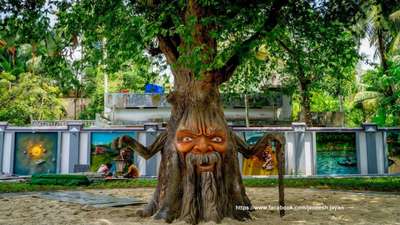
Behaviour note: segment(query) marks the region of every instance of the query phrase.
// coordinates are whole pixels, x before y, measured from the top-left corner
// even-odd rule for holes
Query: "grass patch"
[[[362,177],[358,178],[284,178],[285,187],[300,188],[315,188],[326,189],[349,190],[364,190],[375,191],[396,192],[400,192],[400,177],[375,177],[373,178]],[[91,184],[83,186],[74,185],[70,186],[62,185],[40,185],[27,182],[0,182],[0,193],[15,192],[51,191],[54,190],[72,190],[95,189],[131,188],[146,187],[155,187],[157,184],[157,179],[153,178],[138,178],[140,179],[124,180],[103,180],[91,183]],[[278,183],[276,178],[246,178],[243,180],[245,187],[277,187]]]
[[[123,188],[127,188],[148,187],[156,187],[157,183],[157,179],[153,178],[138,178],[140,179],[120,180],[109,180],[98,182],[92,183],[92,184],[88,186],[88,188],[101,189]]]
[[[53,174],[33,174],[31,178],[31,184],[46,185],[55,185],[70,186],[85,185],[89,185],[90,183],[89,178],[88,180],[87,176],[81,175],[73,175]]]
[[[356,178],[351,178],[285,178],[284,183],[285,187],[302,188],[315,188],[330,189],[353,190],[358,190],[381,191],[396,192],[400,192],[400,177],[375,177],[371,178],[363,177]],[[248,187],[276,187],[278,184],[277,178],[250,178],[248,179],[244,179],[244,185]]]
[[[26,182],[1,182],[0,185],[0,193],[22,192],[28,192],[45,191],[66,190],[71,190],[76,189],[80,186],[74,186],[54,185],[43,185],[33,184]]]

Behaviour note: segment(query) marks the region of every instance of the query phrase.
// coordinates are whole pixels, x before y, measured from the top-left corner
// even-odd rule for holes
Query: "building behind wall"
[[[167,122],[170,116],[171,106],[166,100],[166,95],[160,94],[146,94],[124,93],[107,93],[105,99],[105,107],[103,115],[97,118],[97,122],[98,126],[122,125],[139,125],[150,122],[162,124]],[[285,95],[280,91],[271,89],[268,95],[255,94],[246,96],[248,104],[248,117],[252,125],[290,125],[291,121],[291,100],[289,96]],[[224,107],[225,116],[229,124],[234,125],[245,125],[246,113],[245,95],[237,94],[223,95],[220,97]]]

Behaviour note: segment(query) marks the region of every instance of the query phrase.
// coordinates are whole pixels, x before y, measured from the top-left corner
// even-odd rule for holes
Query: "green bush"
[[[85,185],[89,185],[90,183],[89,179],[86,176],[82,175],[67,175],[47,174],[35,174],[33,175],[32,175],[30,183],[32,184],[43,185],[59,185],[70,186]]]

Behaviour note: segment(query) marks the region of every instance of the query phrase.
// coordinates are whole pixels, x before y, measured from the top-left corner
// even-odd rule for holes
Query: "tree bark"
[[[204,121],[209,120],[209,123],[220,123],[222,118],[223,125],[227,127],[226,123],[223,117],[223,112],[220,104],[218,87],[205,81],[191,81],[185,89],[184,87],[170,94],[169,101],[173,107],[170,121],[167,126],[167,133],[162,135],[161,138],[156,141],[162,157],[159,171],[158,184],[152,200],[149,203],[143,210],[138,212],[141,216],[153,216],[157,219],[165,219],[168,223],[181,217],[181,208],[183,203],[184,177],[184,165],[182,157],[176,149],[175,142],[175,134],[181,121],[186,115],[188,110],[196,113],[197,118],[190,118],[200,121]],[[228,144],[228,148],[224,155],[222,171],[224,182],[224,187],[219,187],[226,190],[225,198],[219,200],[225,203],[225,208],[221,213],[218,218],[229,217],[240,220],[250,218],[249,210],[236,210],[236,206],[244,206],[251,210],[251,204],[245,192],[244,186],[242,182],[237,154],[238,152],[238,145],[233,133],[228,130],[227,140]],[[136,143],[133,145],[135,149],[144,149]],[[150,147],[149,152],[155,154],[154,148]],[[196,220],[187,222],[195,223],[200,222]],[[145,158],[152,157],[148,153]],[[141,150],[144,155],[145,151]]]
[[[281,153],[281,147],[284,139],[275,135],[267,135],[257,142],[254,147],[250,147],[232,131],[228,129],[221,105],[218,86],[205,80],[191,80],[186,86],[182,86],[169,95],[168,99],[172,106],[171,117],[167,127],[167,131],[159,135],[153,144],[146,148],[134,139],[125,136],[112,144],[122,148],[125,143],[146,159],[151,157],[158,152],[162,152],[157,186],[152,198],[145,207],[137,212],[139,216],[147,217],[152,216],[156,219],[163,219],[168,222],[180,219],[192,224],[196,224],[202,221],[212,220],[218,223],[225,217],[241,220],[250,219],[250,212],[253,208],[247,195],[242,181],[238,158],[238,151],[246,157],[256,154],[264,149],[267,145],[271,145],[273,140],[278,140],[277,149],[278,158],[282,162]],[[204,130],[213,127],[223,127],[226,131],[226,149],[221,155],[221,169],[214,173],[219,174],[220,181],[214,190],[218,192],[217,206],[215,215],[207,216],[207,209],[197,204],[187,205],[188,200],[187,191],[188,185],[186,181],[188,176],[188,166],[184,155],[177,148],[177,132],[183,122],[188,129],[200,127]],[[283,205],[283,187],[281,181],[283,177],[282,164],[279,168],[280,180],[280,204]],[[203,194],[204,190],[196,185],[195,194],[200,201],[207,202]],[[185,212],[195,212],[194,216]]]
[[[279,200],[278,198],[279,203],[279,207],[280,217],[282,217],[285,215],[285,211],[284,209],[285,205],[284,194],[284,181],[283,183],[284,177],[284,172],[285,174],[284,165],[284,161],[285,157],[284,156],[283,143],[282,139],[281,141],[277,141],[276,144],[276,151],[278,163],[278,186]]]
[[[377,32],[378,42],[378,49],[380,57],[381,65],[384,72],[385,73],[387,72],[388,66],[386,56],[386,51],[385,47],[383,34],[382,30],[378,30]]]
[[[311,127],[312,123],[311,104],[311,100],[309,94],[310,96],[309,89],[309,84],[306,82],[304,82],[300,81],[300,90],[302,101],[301,112],[302,112],[301,116],[300,121],[304,122]]]

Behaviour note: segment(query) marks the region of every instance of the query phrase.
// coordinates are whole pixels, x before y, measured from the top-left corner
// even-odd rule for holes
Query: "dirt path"
[[[365,192],[361,193],[356,192],[304,189],[286,188],[286,206],[294,208],[307,207],[311,210],[302,209],[288,210],[285,217],[281,219],[278,212],[270,209],[277,205],[277,190],[272,188],[246,188],[247,192],[255,207],[265,207],[252,213],[253,221],[240,222],[229,219],[223,219],[222,224],[250,225],[261,224],[396,224],[400,224],[400,195]],[[81,224],[95,225],[99,224],[125,225],[148,224],[166,224],[161,221],[157,221],[150,218],[143,219],[135,216],[135,211],[142,206],[130,206],[115,208],[95,208],[88,206],[43,199],[30,195],[0,195],[0,224],[8,225],[19,224],[44,224],[48,225]],[[132,189],[87,190],[92,193],[119,196],[129,196],[147,201],[152,196],[153,188],[136,188]],[[186,224],[180,221],[175,224]],[[215,223],[202,223],[206,225]]]

